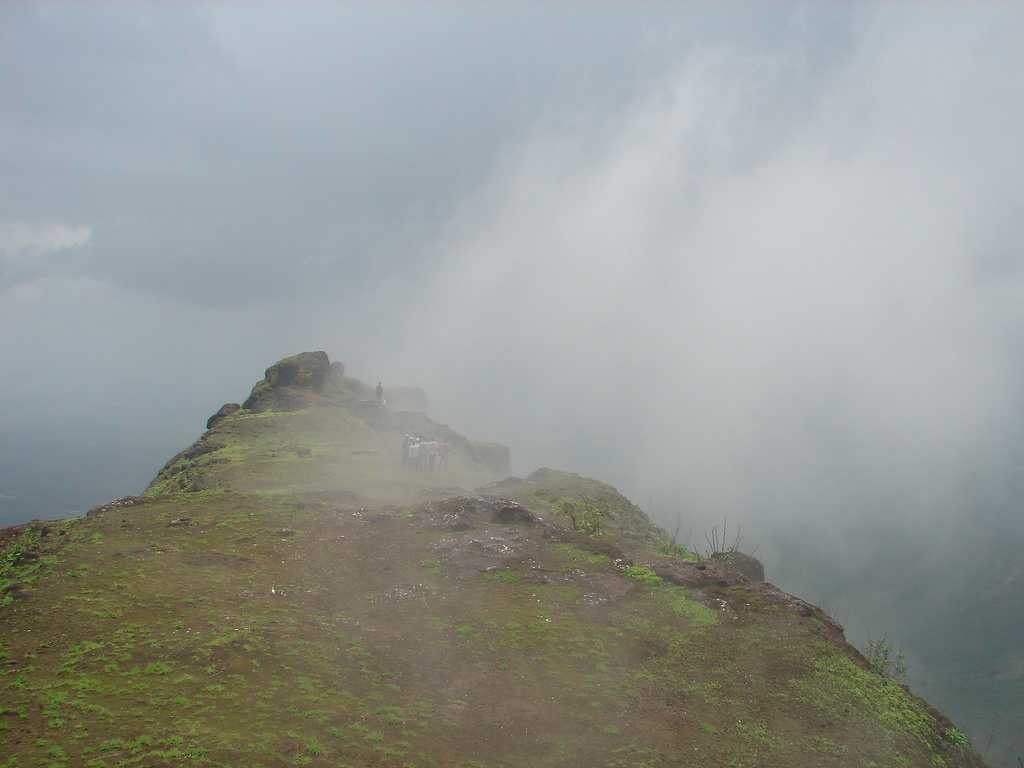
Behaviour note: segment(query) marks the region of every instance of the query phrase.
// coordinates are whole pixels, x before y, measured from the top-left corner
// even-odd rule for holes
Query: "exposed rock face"
[[[762,563],[752,556],[738,551],[716,554],[712,558],[744,576],[751,582],[760,583],[765,581],[765,571]]]
[[[86,517],[92,518],[114,509],[121,509],[134,506],[145,503],[150,500],[141,496],[125,496],[94,507],[88,510]]]
[[[508,446],[502,444],[489,442],[473,442],[473,448],[480,463],[496,474],[507,475],[510,469],[510,450]]]
[[[339,361],[335,361],[330,364],[330,370],[333,375],[339,378],[343,377],[345,373],[345,367],[343,362]]]
[[[241,409],[241,406],[236,403],[226,403],[215,413],[209,418],[206,424],[206,428],[209,430],[218,422],[225,417]]]
[[[326,353],[322,351],[304,352],[294,356],[283,359],[266,370],[265,375],[265,380],[271,387],[292,386],[307,388],[317,392],[321,391],[331,369],[330,362]]]
[[[508,525],[523,524],[530,525],[536,522],[535,516],[524,506],[513,500],[495,497],[470,497],[460,496],[437,502],[428,502],[420,508],[419,512],[426,520],[429,527],[458,531],[472,529],[482,524],[495,523]]]
[[[266,370],[264,379],[255,385],[250,395],[243,404],[244,408],[252,410],[291,410],[303,407],[303,391],[320,394],[331,373],[331,366],[327,354],[321,350],[315,352],[304,352],[281,360]]]
[[[666,558],[654,563],[653,570],[658,576],[674,584],[701,588],[713,586],[728,587],[742,582],[741,574],[719,562],[709,561],[697,563],[684,562],[674,559]]]

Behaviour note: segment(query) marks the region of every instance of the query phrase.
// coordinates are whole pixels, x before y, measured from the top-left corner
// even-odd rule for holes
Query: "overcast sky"
[[[781,507],[803,511],[815,493],[849,501],[843,483],[915,496],[914,510],[948,497],[957,466],[1017,434],[1021,387],[1021,258],[1022,15],[1013,4],[876,6],[844,4],[559,4],[555,6],[442,4],[54,3],[0,5],[0,357],[4,362],[0,427],[19,441],[68,447],[87,439],[153,447],[124,460],[101,452],[108,463],[157,460],[189,439],[221,401],[240,399],[268,362],[298,350],[323,348],[365,378],[427,385],[439,416],[474,434],[511,443],[521,471],[546,462],[603,474],[636,495],[684,493],[691,508],[738,515],[769,491]]]
[[[1023,537],[1018,503],[1024,442],[1024,263],[1020,251],[1024,211],[1024,13],[1013,3],[871,5],[830,3],[326,4],[5,2],[0,11],[0,521],[59,514],[142,488],[164,459],[191,441],[221,402],[242,400],[267,363],[298,350],[324,349],[366,380],[425,385],[437,416],[473,436],[511,443],[517,471],[549,463],[610,479],[670,522],[678,510],[699,531],[724,514],[747,525],[778,580],[835,606],[863,629],[893,620],[905,598],[875,567],[898,551],[923,581],[957,553]],[[850,555],[851,538],[874,542],[869,554]],[[793,538],[815,542],[794,558]]]
[[[83,441],[154,445],[150,453],[128,450],[107,463],[137,462],[135,487],[149,478],[149,465],[190,437],[205,415],[223,401],[239,399],[267,362],[297,350],[323,347],[360,375],[426,383],[453,422],[514,443],[523,461],[568,462],[574,453],[574,429],[559,437],[560,448],[544,450],[550,435],[523,432],[513,414],[547,407],[527,376],[495,410],[490,376],[506,383],[509,372],[491,365],[509,326],[482,329],[479,317],[451,318],[448,279],[463,251],[450,243],[459,222],[480,215],[480,238],[518,165],[537,161],[541,142],[564,148],[546,194],[591,162],[600,164],[641,112],[669,94],[689,63],[738,57],[748,72],[783,57],[750,106],[745,143],[729,161],[746,165],[797,127],[847,56],[864,21],[842,9],[679,8],[651,3],[640,12],[623,5],[438,5],[44,3],[0,5],[0,354],[5,362],[0,427],[23,444],[69,448]],[[580,254],[535,241],[528,257],[561,260],[571,281],[557,289],[584,301],[573,272],[589,270]],[[643,333],[645,296],[635,296],[628,310],[616,309],[619,345],[632,330]],[[698,191],[678,189],[660,204],[666,216],[692,217]],[[525,326],[513,371],[542,373]],[[446,359],[456,351],[454,338],[483,345],[474,359]],[[422,347],[423,333],[448,345],[422,359],[407,350]],[[50,494],[52,481],[18,485]],[[476,256],[479,271],[504,255]],[[526,313],[531,297],[507,297]],[[89,477],[115,476],[99,464]],[[647,255],[622,251],[622,264]],[[531,380],[564,378],[553,370]],[[540,423],[559,414],[536,412]]]

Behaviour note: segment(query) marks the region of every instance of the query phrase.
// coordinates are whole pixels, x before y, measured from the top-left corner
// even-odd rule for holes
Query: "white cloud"
[[[43,256],[67,250],[80,248],[88,244],[92,238],[92,231],[89,227],[50,222],[0,221],[0,260],[7,264],[31,264]]]
[[[56,275],[78,275],[82,255],[93,239],[91,227],[49,221],[0,220],[0,293],[9,298],[15,296],[27,300],[44,289],[45,278]]]
[[[454,374],[434,387],[454,392],[453,405],[472,422],[520,440],[533,461],[573,461],[592,472],[613,467],[632,490],[671,486],[704,509],[750,510],[755,499],[773,498],[779,508],[841,515],[843,482],[850,477],[914,499],[902,511],[934,513],[959,477],[958,462],[997,441],[1005,414],[1016,410],[1019,388],[1008,331],[1019,318],[1020,294],[1006,289],[1024,266],[1007,256],[1016,243],[1021,159],[1015,140],[1024,127],[1017,46],[1006,28],[1020,28],[1020,16],[995,9],[939,24],[927,14],[882,9],[865,24],[859,43],[818,90],[784,109],[791,87],[810,78],[798,53],[696,50],[634,107],[597,125],[537,136],[513,153],[485,190],[467,203],[436,246],[437,280],[415,317],[433,317],[429,329],[412,320],[407,355],[425,368]],[[495,380],[511,402],[526,400],[527,417],[515,408],[494,408]],[[559,423],[532,421],[532,412]]]

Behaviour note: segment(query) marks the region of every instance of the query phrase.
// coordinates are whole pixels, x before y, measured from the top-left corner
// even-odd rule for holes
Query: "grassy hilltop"
[[[981,766],[981,762],[951,723],[892,680],[874,673],[821,611],[764,583],[750,581],[722,560],[704,560],[676,546],[634,505],[606,484],[551,469],[504,481],[495,471],[496,446],[474,443],[422,415],[378,405],[372,391],[318,353],[305,353],[272,366],[241,408],[224,407],[198,442],[169,461],[145,492],[95,509],[87,518],[26,525],[0,533],[0,766],[368,766],[429,768],[759,766]],[[449,441],[453,453],[446,473],[402,472],[398,446],[405,431]]]

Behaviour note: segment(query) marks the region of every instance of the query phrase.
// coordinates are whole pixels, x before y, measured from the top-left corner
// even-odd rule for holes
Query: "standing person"
[[[383,389],[382,384],[379,380],[375,390],[376,394],[376,399],[378,404],[383,405],[384,401],[383,394]]]

